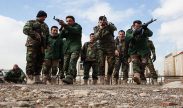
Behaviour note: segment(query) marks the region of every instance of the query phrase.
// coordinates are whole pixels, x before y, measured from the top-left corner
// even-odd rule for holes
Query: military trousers
[[[89,78],[89,74],[91,67],[92,69],[92,78],[93,80],[97,80],[98,78],[98,65],[96,61],[86,61],[83,63],[84,69],[84,75],[83,79],[87,80]]]
[[[128,78],[129,65],[127,61],[128,60],[123,59],[122,56],[117,57],[116,55],[115,60],[115,67],[114,74],[114,78],[119,79],[119,71],[121,66],[122,76],[123,74],[123,80],[129,79]]]
[[[63,68],[64,64],[64,59],[62,58],[59,62],[59,73],[60,79],[66,78],[65,77]]]
[[[78,59],[80,54],[79,51],[74,51],[76,52],[68,52],[64,54],[64,64],[63,68],[64,72],[66,75],[67,77],[68,75],[74,78],[75,79],[77,75],[77,72],[76,67]]]
[[[47,76],[56,76],[58,71],[58,66],[59,60],[57,59],[45,59],[43,65],[42,73]]]
[[[130,55],[131,61],[132,59],[133,67],[133,72],[135,73],[139,73],[140,75],[141,80],[146,80],[145,73],[145,68],[147,64],[148,56],[141,57],[141,56],[137,54],[132,54],[134,55]]]
[[[44,54],[42,50],[41,46],[34,47],[30,46],[28,48],[27,46],[26,61],[27,61],[26,68],[26,74],[29,75],[40,75],[41,71],[44,58]]]
[[[102,50],[98,50],[98,58],[99,62],[98,60],[99,65],[98,70],[99,68],[98,73],[99,71],[99,76],[105,76],[105,62],[107,58],[108,68],[107,75],[111,76],[113,72],[114,67],[115,59],[114,51],[108,51]]]
[[[158,77],[158,76],[155,70],[154,65],[150,56],[148,57],[147,68],[149,69],[151,76],[153,79],[157,79]]]

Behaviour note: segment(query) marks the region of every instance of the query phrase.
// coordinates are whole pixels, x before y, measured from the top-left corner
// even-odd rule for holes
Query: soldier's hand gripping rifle
[[[138,29],[134,31],[134,36],[136,37],[137,35],[137,37],[141,35],[142,33],[143,35],[144,30],[148,28],[146,27],[153,22],[157,20],[158,19],[154,19],[152,18],[151,20],[143,24],[142,24],[141,28]]]

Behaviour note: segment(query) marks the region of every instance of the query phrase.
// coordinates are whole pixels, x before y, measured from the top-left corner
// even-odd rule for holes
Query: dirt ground
[[[30,85],[8,84],[0,84],[0,108],[17,108],[21,107],[28,108],[159,108],[163,107],[174,108],[183,108],[183,88],[172,88],[167,86],[143,85],[128,84],[118,85],[42,85],[44,84],[36,85]]]

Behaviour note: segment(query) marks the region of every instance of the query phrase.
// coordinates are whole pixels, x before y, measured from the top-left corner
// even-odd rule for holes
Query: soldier
[[[94,86],[96,84],[97,84],[98,77],[96,76],[98,76],[97,57],[96,53],[97,51],[97,42],[95,42],[94,35],[94,33],[91,33],[90,36],[90,40],[89,42],[85,42],[82,48],[81,53],[81,61],[83,61],[84,71],[84,75],[83,80],[84,78],[84,84],[86,85],[88,84],[89,72],[89,71],[92,66],[93,71],[92,76]]]
[[[64,42],[64,65],[63,69],[65,74],[66,72],[66,78],[63,79],[63,82],[67,84],[73,84],[73,80],[76,78],[77,72],[76,67],[77,61],[79,57],[81,49],[81,40],[82,32],[82,28],[79,24],[75,22],[75,18],[72,16],[67,16],[66,19],[67,24],[62,20],[59,21],[59,22],[61,26],[61,37],[67,39]]]
[[[115,67],[114,76],[114,80],[115,84],[118,84],[119,75],[119,71],[122,64],[123,79],[123,82],[126,83],[127,83],[128,79],[128,73],[129,65],[127,60],[129,59],[125,56],[127,55],[126,52],[127,52],[126,50],[125,35],[125,31],[121,30],[118,32],[118,36],[115,40]]]
[[[13,69],[12,69],[5,74],[4,79],[5,81],[9,82],[18,83],[22,83],[26,81],[24,79],[26,78],[24,72],[23,73],[22,68],[21,70],[17,64],[16,63],[13,67]]]
[[[147,45],[147,37],[148,37],[152,36],[153,32],[149,29],[148,30],[147,26],[142,27],[142,22],[139,20],[135,20],[137,21],[134,21],[132,26],[130,30],[129,28],[126,33],[126,37],[125,41],[126,41],[129,48],[128,49],[128,54],[129,54],[133,64],[133,79],[137,84],[141,84],[141,79],[144,81],[146,81],[145,77],[141,78],[140,80],[140,75],[144,73],[146,64],[147,64],[148,56],[148,55],[150,51]]]
[[[47,13],[41,10],[37,13],[37,19],[35,20],[29,20],[25,25],[23,29],[23,33],[28,36],[27,39],[26,45],[27,49],[26,58],[27,63],[26,65],[27,83],[30,84],[40,83],[40,75],[42,67],[42,65],[44,57],[44,49],[46,42],[46,40],[49,35],[49,29],[46,23],[44,22],[47,16]]]
[[[58,69],[59,62],[63,56],[63,44],[61,36],[59,36],[58,31],[58,27],[56,26],[52,26],[51,29],[51,33],[49,37],[48,38],[46,46],[45,53],[43,68],[42,72],[43,74],[43,82],[46,84],[56,84],[57,73]]]
[[[108,69],[107,76],[106,84],[110,84],[111,77],[113,72],[115,60],[114,52],[115,48],[114,36],[114,32],[116,29],[115,25],[111,23],[108,23],[107,18],[104,16],[100,16],[99,19],[98,26],[95,26],[94,29],[94,34],[96,39],[99,43],[98,55],[99,59],[99,69],[100,83],[103,84],[104,84],[105,72],[105,59],[107,58],[108,65]]]
[[[149,37],[147,41],[148,41],[148,44],[147,44],[150,50],[150,53],[148,59],[147,66],[149,70],[154,83],[158,82],[157,81],[158,76],[155,70],[153,63],[156,59],[156,57],[155,48],[153,43],[150,39],[149,41]],[[151,57],[152,54],[152,59]]]

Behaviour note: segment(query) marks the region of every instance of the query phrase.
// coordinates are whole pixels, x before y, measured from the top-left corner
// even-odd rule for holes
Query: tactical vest
[[[87,47],[86,56],[86,60],[89,61],[95,61],[96,59],[96,55],[97,51],[96,53],[97,49],[96,43],[93,43],[87,42]]]

